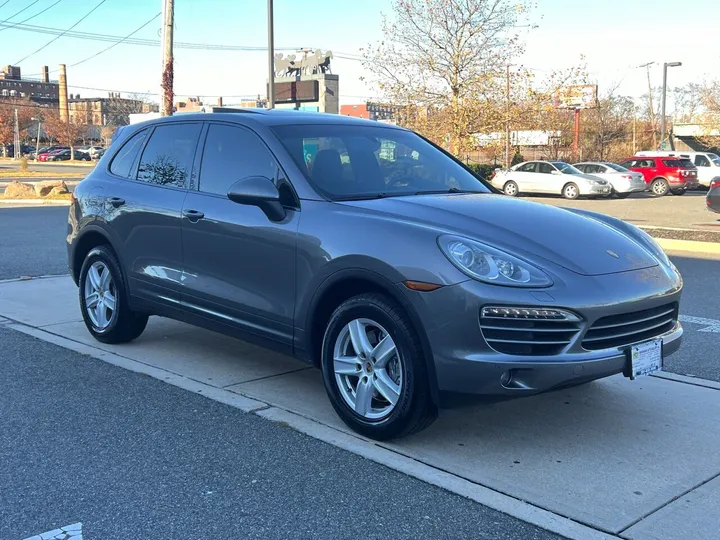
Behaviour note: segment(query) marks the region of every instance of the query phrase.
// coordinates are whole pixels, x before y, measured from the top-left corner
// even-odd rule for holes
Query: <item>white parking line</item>
[[[704,326],[706,328],[699,329],[698,332],[715,333],[720,333],[720,320],[697,317],[684,315],[680,315],[679,320],[684,323],[695,324]]]
[[[27,538],[24,540],[82,540],[82,523],[78,523],[72,524]]]

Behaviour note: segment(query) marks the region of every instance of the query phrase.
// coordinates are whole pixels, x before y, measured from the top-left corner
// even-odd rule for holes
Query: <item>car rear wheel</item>
[[[517,184],[513,181],[509,181],[507,182],[506,182],[503,188],[503,193],[504,191],[505,195],[513,197],[518,195],[519,193]]]
[[[567,199],[577,199],[579,196],[579,190],[576,184],[572,183],[569,183],[564,186],[562,193],[563,197]]]
[[[431,397],[425,356],[417,333],[412,323],[399,305],[384,295],[372,293],[356,296],[342,303],[331,316],[323,339],[321,364],[326,391],[336,412],[351,429],[372,439],[385,440],[407,436],[427,428],[437,418],[437,409]]]
[[[669,190],[669,185],[667,181],[663,178],[658,178],[653,180],[651,184],[651,191],[654,195],[658,196],[662,196],[666,195]]]
[[[86,327],[95,339],[103,343],[114,344],[132,341],[141,335],[148,323],[148,316],[131,310],[128,305],[123,274],[116,257],[108,246],[98,246],[90,251],[85,259],[80,272],[79,287],[79,297],[81,310]]]

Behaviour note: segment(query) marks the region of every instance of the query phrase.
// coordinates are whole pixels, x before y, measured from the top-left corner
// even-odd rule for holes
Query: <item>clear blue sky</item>
[[[543,70],[572,66],[584,54],[593,75],[601,87],[622,81],[621,92],[640,95],[647,84],[644,71],[632,67],[644,62],[682,61],[684,67],[673,69],[671,82],[679,84],[720,75],[720,47],[716,46],[719,9],[716,0],[688,0],[681,5],[671,0],[540,0],[530,19],[540,26],[527,35],[527,52],[522,60],[526,65]],[[275,0],[275,42],[278,47],[317,47],[343,53],[358,54],[362,46],[380,39],[381,10],[389,11],[390,0]],[[75,68],[70,65],[112,44],[64,37],[21,63],[24,75],[38,73],[43,64],[55,69],[59,63],[67,63],[69,85],[128,91],[159,92],[160,48],[123,44]],[[255,46],[266,46],[266,2],[262,0],[176,0],[176,41]],[[253,95],[265,91],[265,52],[203,51],[176,49],[176,90],[178,95],[223,96]],[[124,37],[161,11],[161,0],[108,0],[73,30]],[[37,49],[55,36],[4,28],[0,33],[1,65],[13,63]],[[67,30],[101,0],[61,0],[58,5],[25,23]],[[372,96],[372,90],[359,80],[364,73],[358,61],[335,59],[333,68],[341,77],[341,100],[350,104]],[[0,0],[0,23],[36,0]],[[9,24],[21,21],[51,6],[58,0],[39,0],[28,9],[10,20]],[[133,37],[159,38],[160,18]],[[661,69],[655,66],[652,73],[655,85],[661,82]],[[100,91],[76,88],[84,96],[104,94]]]

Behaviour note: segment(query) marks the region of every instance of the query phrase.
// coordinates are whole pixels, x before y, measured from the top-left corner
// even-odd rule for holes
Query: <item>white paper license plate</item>
[[[661,370],[663,361],[662,356],[662,340],[659,339],[632,346],[630,352],[631,371],[630,378],[635,379],[638,377],[649,375]]]

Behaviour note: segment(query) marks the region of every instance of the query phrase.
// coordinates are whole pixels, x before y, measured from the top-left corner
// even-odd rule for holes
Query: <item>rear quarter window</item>
[[[115,175],[120,177],[129,178],[132,173],[132,167],[140,151],[147,136],[148,130],[145,129],[131,136],[122,146],[113,159],[110,166],[110,172]]]

